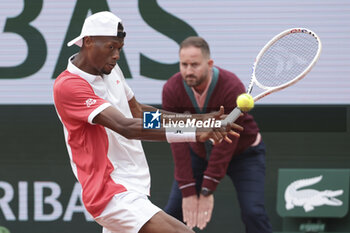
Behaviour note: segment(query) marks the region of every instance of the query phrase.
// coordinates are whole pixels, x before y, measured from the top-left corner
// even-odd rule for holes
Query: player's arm
[[[143,112],[148,111],[154,111],[154,112],[158,110],[162,113],[164,118],[170,119],[174,119],[175,115],[177,120],[185,120],[188,118],[184,114],[182,118],[180,114],[176,113],[164,110],[164,109],[160,110],[152,106],[144,104],[139,103],[136,99],[134,96],[133,98],[129,100],[129,106],[131,111],[134,118],[142,118],[143,116]],[[205,114],[191,114],[191,117],[196,119],[199,120],[205,121],[207,119],[211,119],[213,118],[218,120],[223,118],[224,110],[222,106],[218,111]],[[234,123],[233,126],[234,129],[241,131],[244,130],[240,126]]]
[[[154,107],[149,105],[142,104],[137,101],[135,97],[133,97],[128,101],[130,109],[134,118],[142,118],[143,116],[143,112],[146,111],[156,111],[158,110]]]
[[[196,141],[203,142],[207,140],[212,139],[217,143],[221,142],[229,134],[238,134],[233,131],[228,131],[223,128],[215,128],[210,130],[197,128],[195,132],[187,132],[180,135],[176,134],[172,132],[166,132],[164,128],[156,129],[143,129],[142,124],[142,118],[127,118],[118,110],[111,106],[105,109],[95,116],[92,122],[96,124],[102,125],[120,134],[129,139],[134,139],[154,141],[182,142],[192,142]]]
[[[143,116],[143,112],[148,111],[154,111],[154,112],[158,110],[162,113],[165,114],[173,115],[175,114],[168,111],[158,109],[150,105],[142,104],[137,101],[135,97],[133,97],[128,101],[130,109],[134,118],[142,118]]]

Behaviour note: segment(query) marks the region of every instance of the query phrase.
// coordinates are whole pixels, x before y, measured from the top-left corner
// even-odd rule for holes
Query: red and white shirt
[[[63,125],[66,144],[71,161],[72,170],[82,187],[82,198],[85,206],[92,216],[98,217],[102,212],[110,200],[115,194],[130,190],[149,195],[150,185],[150,178],[149,169],[140,140],[130,140],[115,132],[100,125],[92,123],[94,117],[108,107],[112,106],[116,108],[128,118],[132,118],[132,114],[129,107],[128,102],[135,95],[126,82],[122,72],[117,64],[109,75],[100,76],[88,74],[73,65],[71,61],[74,56],[69,59],[67,70],[59,75],[54,84],[54,100],[57,113]]]

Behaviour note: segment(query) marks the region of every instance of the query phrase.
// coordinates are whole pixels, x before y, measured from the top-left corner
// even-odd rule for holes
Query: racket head
[[[266,90],[264,92],[254,97],[254,102],[269,94],[285,88],[295,83],[303,78],[309,72],[319,59],[322,48],[322,43],[318,36],[311,30],[304,28],[292,28],[284,31],[277,35],[268,42],[259,53],[254,62],[251,81],[248,88],[247,93],[251,93],[254,82],[259,88]]]

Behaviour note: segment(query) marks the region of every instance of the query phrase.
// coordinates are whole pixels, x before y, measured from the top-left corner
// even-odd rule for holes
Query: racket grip
[[[242,113],[240,109],[237,106],[235,109],[230,112],[230,113],[225,119],[221,121],[221,125],[224,126],[225,126],[229,123],[234,123],[240,115]],[[210,138],[211,139],[209,139],[211,143],[214,143],[214,140]]]
[[[237,106],[235,109],[231,111],[227,117],[223,120],[222,120],[221,124],[224,126],[225,126],[229,123],[234,123],[240,115],[242,113],[240,109]]]

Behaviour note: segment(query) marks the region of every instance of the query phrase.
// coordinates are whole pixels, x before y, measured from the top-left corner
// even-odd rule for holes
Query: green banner
[[[279,169],[278,180],[277,207],[278,214],[283,217],[336,217],[338,218],[343,217],[348,213],[349,197],[349,169]]]

